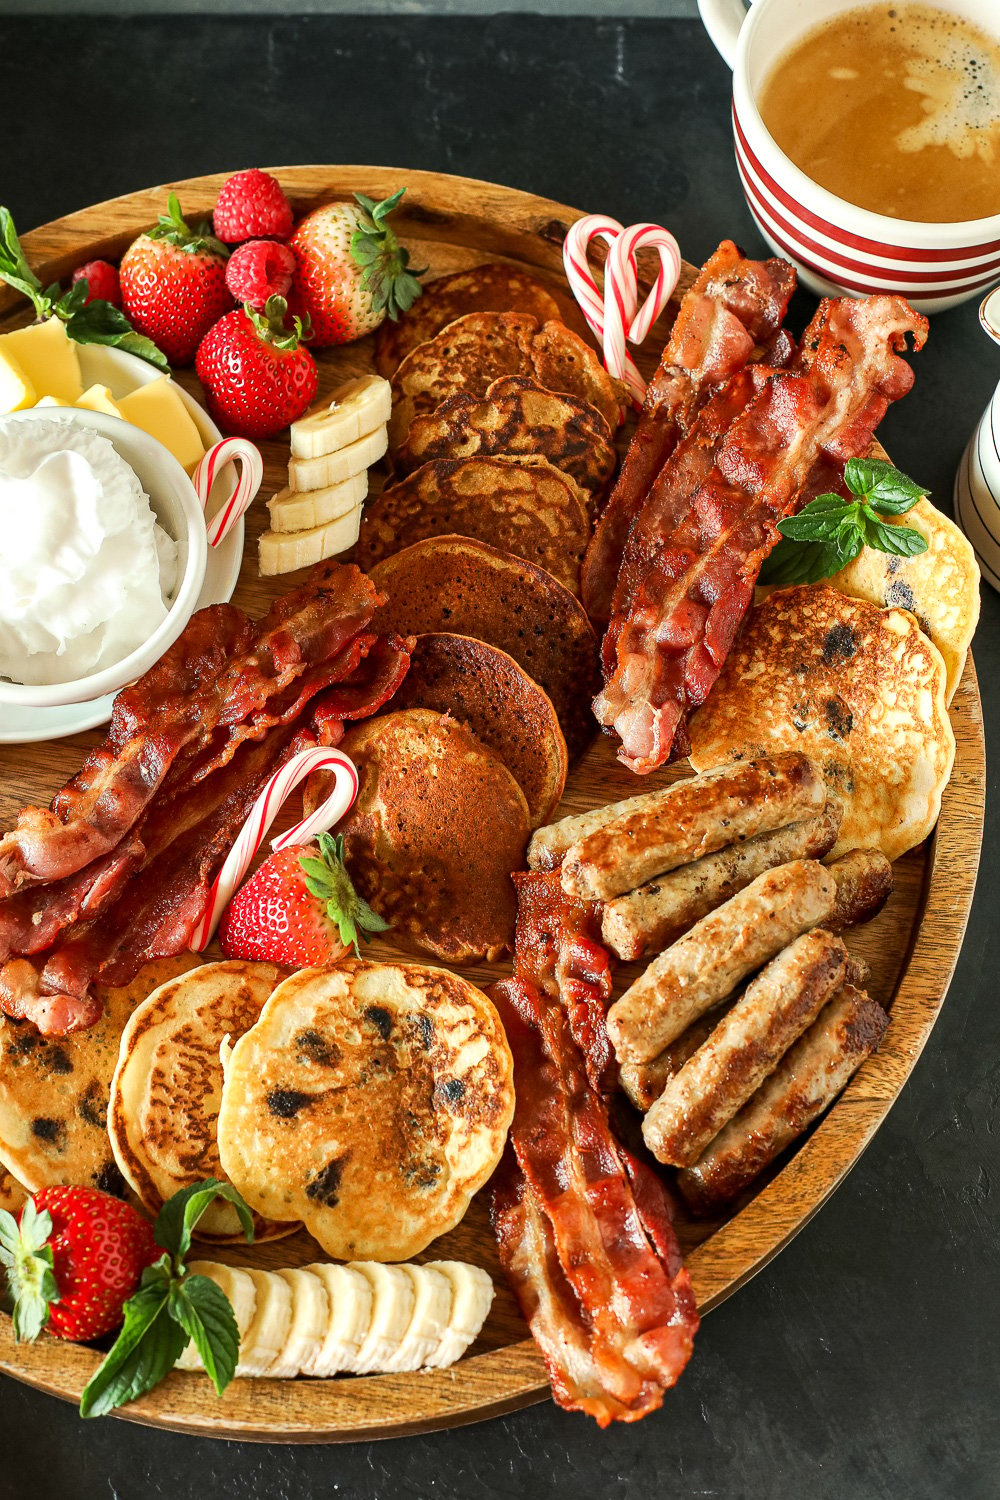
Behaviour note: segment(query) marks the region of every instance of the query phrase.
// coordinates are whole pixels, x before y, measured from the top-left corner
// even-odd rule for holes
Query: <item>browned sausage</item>
[[[849,983],[828,1003],[747,1105],[724,1128],[694,1165],[678,1173],[677,1184],[690,1207],[698,1214],[714,1213],[738,1194],[824,1111],[870,1054],[879,1046],[889,1021],[881,1007]]]
[[[834,932],[869,921],[882,909],[892,892],[893,886],[892,866],[885,855],[878,849],[856,849],[849,852],[827,866],[837,883],[837,897],[834,911],[826,925]]]
[[[820,929],[803,935],[783,951],[749,984],[740,1000],[665,1088],[644,1119],[643,1136],[647,1146],[660,1162],[682,1167],[693,1164],[726,1123],[739,1111],[844,981],[848,956],[842,940]]]
[[[842,806],[832,799],[818,816],[749,838],[745,842],[716,851],[664,875],[634,891],[610,901],[604,908],[602,923],[603,942],[620,958],[629,962],[670,945],[704,915],[725,902],[764,871],[796,859],[824,857],[835,844],[842,816]]]
[[[607,1017],[608,1031],[620,1063],[649,1061],[684,1032],[691,1023],[729,995],[742,979],[771,959],[800,934],[822,924],[834,908],[836,880],[818,862],[798,860],[766,872],[697,924],[649,965],[644,974],[614,1003]]]

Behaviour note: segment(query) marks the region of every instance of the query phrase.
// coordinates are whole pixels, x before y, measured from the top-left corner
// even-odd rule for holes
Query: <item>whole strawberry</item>
[[[103,300],[115,307],[122,308],[122,299],[118,271],[114,265],[104,260],[94,260],[81,265],[72,274],[72,285],[85,280],[87,284],[87,292],[84,304],[86,306],[96,300]]]
[[[126,252],[119,267],[123,307],[137,329],[155,342],[173,364],[190,364],[204,335],[233,303],[225,282],[227,254],[225,246],[212,236],[207,222],[190,228],[182,216],[176,194],[169,195],[168,210],[151,230],[137,238]]]
[[[292,210],[278,181],[271,175],[259,169],[249,169],[230,176],[221,188],[213,215],[214,233],[227,244],[234,245],[250,239],[266,239],[286,240],[292,232],[293,218]]]
[[[286,327],[287,305],[283,297],[269,297],[261,314],[248,304],[243,309],[226,314],[205,336],[197,350],[196,371],[205,389],[210,411],[220,424],[233,433],[256,439],[271,437],[297,419],[313,400],[317,385],[316,361],[300,341],[309,335],[297,317],[290,328]]]
[[[151,1224],[128,1204],[95,1188],[66,1186],[43,1188],[26,1201],[18,1223],[10,1213],[0,1212],[0,1261],[5,1266],[13,1300],[14,1334],[18,1340],[33,1340],[44,1326],[58,1337],[85,1342],[104,1336],[122,1322],[123,1306],[138,1287],[143,1271],[161,1256]]]
[[[227,958],[268,961],[300,967],[332,963],[357,946],[359,933],[386,931],[389,924],[357,896],[343,860],[343,838],[322,833],[316,845],[286,848],[271,855],[235,894],[222,918],[218,939]]]
[[[290,242],[297,265],[290,301],[296,312],[311,319],[314,344],[319,347],[350,342],[372,332],[388,316],[394,320],[409,308],[422,291],[417,276],[424,273],[409,270],[409,252],[400,246],[387,220],[406,190],[401,189],[379,204],[358,193],[355,203],[333,203],[319,208],[299,223]]]

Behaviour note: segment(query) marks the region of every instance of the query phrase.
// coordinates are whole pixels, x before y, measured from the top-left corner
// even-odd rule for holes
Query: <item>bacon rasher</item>
[[[895,351],[904,347],[910,333],[918,350],[925,341],[928,323],[897,296],[883,296],[822,302],[804,339],[802,353],[791,371],[775,373],[731,426],[719,448],[714,467],[681,520],[664,533],[631,600],[628,617],[616,634],[614,669],[593,705],[597,721],[620,736],[619,760],[637,772],[649,772],[687,749],[686,720],[713,686],[752,600],[757,575],[777,536],[777,523],[795,510],[815,464],[863,454],[890,402],[907,393],[914,373]]]
[[[707,395],[754,358],[788,358],[787,336],[783,342],[780,327],[796,281],[792,267],[783,260],[752,261],[744,257],[731,241],[724,241],[703,267],[682,301],[658,369],[648,386],[642,412],[616,484],[585,555],[581,571],[581,595],[588,613],[594,621],[607,622],[626,538],[656,476],[691,423]]]

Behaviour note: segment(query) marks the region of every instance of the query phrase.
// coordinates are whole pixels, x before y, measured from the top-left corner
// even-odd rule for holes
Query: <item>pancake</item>
[[[547,390],[530,376],[507,376],[492,382],[481,399],[463,392],[448,399],[432,412],[415,417],[395,459],[397,471],[406,475],[430,460],[467,458],[476,455],[541,456],[574,480],[594,501],[604,494],[614,471],[616,456],[612,430],[604,416],[585,400]]]
[[[131,1012],[160,984],[200,964],[200,955],[189,953],[149,962],[127,986],[95,988],[105,1007],[101,1018],[92,1028],[61,1037],[43,1037],[31,1023],[0,1016],[0,1163],[32,1192],[49,1185],[81,1184],[121,1195],[125,1187],[108,1139],[106,1121],[110,1087],[118,1057],[120,1037]]]
[[[576,483],[543,459],[478,456],[465,459],[431,461],[385,491],[365,507],[354,560],[366,571],[387,556],[423,539],[441,535],[468,536],[519,556],[545,570],[578,595],[580,564],[591,534],[587,503]]]
[[[511,1055],[497,1013],[485,995],[458,975],[425,966],[349,961],[334,968],[301,970],[276,988],[256,1024],[235,1046],[228,1061],[219,1120],[219,1143],[224,1167],[249,1204],[265,1217],[301,1219],[329,1256],[340,1260],[406,1261],[460,1222],[474,1193],[487,1182],[500,1157],[514,1108]]]
[[[843,804],[844,814],[831,859],[855,848],[879,848],[892,861],[926,838],[936,823],[954,759],[955,742],[945,703],[946,667],[939,652],[908,611],[882,609],[823,584],[777,590],[753,611],[705,704],[690,721],[691,763],[698,772],[724,762],[795,749],[820,765],[832,794]]]
[[[0,1167],[0,1209],[17,1214],[23,1206],[28,1195],[27,1191],[21,1183],[10,1173],[4,1168]]]
[[[495,379],[511,375],[531,376],[547,389],[576,396],[595,407],[614,430],[619,422],[619,398],[614,384],[592,349],[563,323],[551,319],[543,324],[525,313],[471,313],[453,321],[436,336],[411,350],[392,377],[393,412],[389,425],[389,448],[394,455],[402,444],[416,415],[434,411],[447,398],[463,392],[481,398]]]
[[[496,752],[514,776],[526,797],[532,830],[550,820],[563,794],[568,764],[566,742],[550,699],[507,653],[476,638],[448,633],[430,633],[417,636],[408,673],[387,707],[391,711],[418,707],[448,714],[468,726],[484,745]]]
[[[387,380],[393,375],[404,357],[418,345],[432,338],[456,318],[474,312],[505,312],[529,314],[541,322],[561,317],[560,306],[555,298],[539,281],[522,270],[500,262],[493,262],[437,278],[424,284],[422,293],[410,310],[394,321],[388,319],[381,324],[375,337],[375,368]]]
[[[566,740],[571,765],[585,751],[597,730],[589,705],[600,684],[597,636],[579,601],[546,572],[484,543],[460,537],[446,537],[417,543],[375,565],[370,578],[389,598],[379,613],[379,627],[406,635],[444,631],[476,637],[504,650],[541,686],[553,704]]]
[[[175,1192],[209,1176],[223,1177],[215,1134],[223,1080],[219,1049],[227,1035],[235,1041],[255,1023],[265,1002],[285,973],[276,965],[234,960],[205,964],[159,986],[135,1009],[122,1034],[108,1112],[108,1131],[118,1168],[152,1217]],[[242,1242],[244,1237],[234,1207],[219,1201],[205,1210],[196,1232],[198,1239]],[[254,1226],[257,1240],[293,1233],[297,1224],[275,1224],[258,1219]]]
[[[355,804],[336,830],[344,839],[345,861],[358,893],[391,925],[393,937],[455,964],[498,956],[512,943],[517,902],[510,873],[522,868],[530,829],[528,808],[522,789],[498,755],[458,722],[426,709],[414,709],[373,718],[351,729],[339,746],[358,767],[360,785]],[[303,802],[308,816],[328,793],[328,774],[320,772],[308,779]]]

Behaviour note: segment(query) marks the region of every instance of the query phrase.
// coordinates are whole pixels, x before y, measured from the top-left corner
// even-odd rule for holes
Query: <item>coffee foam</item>
[[[905,87],[923,95],[924,120],[899,132],[895,140],[899,150],[913,154],[927,147],[945,147],[960,159],[977,155],[991,164],[1000,152],[1000,44],[993,44],[975,28],[959,19],[912,11],[905,45],[917,55],[907,58]]]

